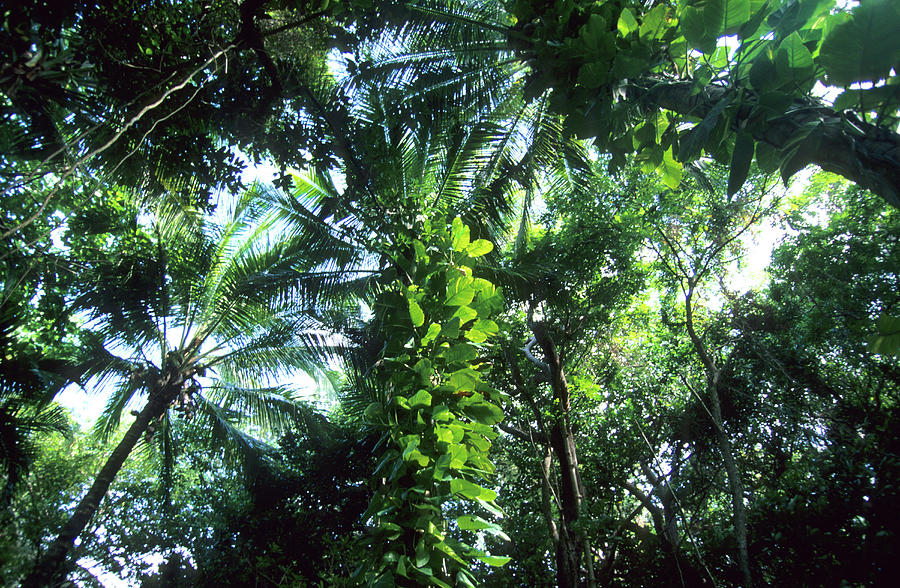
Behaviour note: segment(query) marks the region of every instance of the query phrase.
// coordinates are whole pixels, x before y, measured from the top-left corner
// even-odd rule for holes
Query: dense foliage
[[[649,586],[882,585],[898,575],[900,480],[900,183],[900,9],[890,0],[564,0],[134,2],[34,2],[0,8],[0,482],[0,583],[29,586],[129,584],[147,586]],[[76,423],[86,406],[64,407],[76,386],[89,393],[96,419]],[[251,163],[273,171],[267,183],[245,181]]]

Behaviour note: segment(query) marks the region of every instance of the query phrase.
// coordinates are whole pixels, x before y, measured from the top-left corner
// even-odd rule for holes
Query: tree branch
[[[792,167],[798,169],[813,164],[851,180],[881,197],[892,206],[900,209],[900,135],[887,129],[857,119],[852,115],[836,112],[814,99],[798,100],[781,116],[769,118],[762,124],[747,124],[759,99],[748,91],[743,98],[744,106],[731,124],[733,130],[750,129],[755,140],[781,150],[814,125],[817,136],[795,153]],[[712,84],[697,94],[693,94],[693,82],[672,81],[658,76],[651,76],[630,84],[627,90],[630,99],[702,120],[722,99],[726,99],[732,88]]]

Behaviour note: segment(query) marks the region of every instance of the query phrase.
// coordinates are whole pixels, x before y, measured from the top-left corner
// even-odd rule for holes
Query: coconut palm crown
[[[85,372],[92,388],[109,393],[105,408],[95,427],[100,436],[108,437],[117,431],[124,412],[135,404],[134,419],[70,518],[24,585],[50,585],[63,578],[72,544],[91,518],[127,457],[139,442],[159,444],[164,479],[168,479],[177,449],[172,426],[176,418],[204,430],[212,448],[224,448],[226,460],[251,468],[258,464],[266,445],[246,430],[278,432],[308,417],[308,409],[295,398],[290,387],[281,383],[301,371],[322,378],[322,356],[330,346],[313,313],[290,295],[297,289],[267,287],[267,276],[290,276],[304,267],[305,241],[298,235],[277,239],[278,226],[266,212],[260,186],[254,186],[221,207],[213,220],[176,204],[161,204],[149,215],[131,207],[133,230],[125,236],[109,239],[107,250],[87,264],[73,308],[81,310],[90,330],[85,341]]]

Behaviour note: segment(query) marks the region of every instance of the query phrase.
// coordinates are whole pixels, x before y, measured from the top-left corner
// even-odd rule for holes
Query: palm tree
[[[92,517],[126,459],[141,439],[159,442],[164,458],[163,473],[170,472],[173,458],[172,420],[182,419],[205,431],[211,446],[226,448],[226,457],[251,466],[266,445],[238,427],[240,423],[271,431],[283,430],[304,417],[306,409],[295,400],[287,386],[275,383],[300,371],[317,375],[322,351],[330,348],[317,320],[297,306],[286,288],[276,297],[266,285],[268,277],[296,265],[304,255],[304,239],[297,233],[275,241],[277,225],[266,213],[260,187],[254,187],[223,207],[214,221],[176,205],[160,204],[148,222],[133,208],[134,229],[89,266],[93,269],[85,276],[84,291],[72,304],[85,313],[93,335],[85,341],[86,370],[98,387],[113,386],[97,429],[106,438],[116,431],[124,410],[134,403],[143,404],[70,518],[23,585],[45,586],[61,580],[66,572],[66,561],[75,540]]]

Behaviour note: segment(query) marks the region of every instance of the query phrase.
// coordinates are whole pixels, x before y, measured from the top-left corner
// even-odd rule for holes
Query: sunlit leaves
[[[433,574],[436,567],[453,570],[464,586],[474,583],[466,571],[472,559],[498,566],[501,562],[473,547],[450,539],[440,506],[448,500],[466,500],[497,515],[496,492],[485,486],[494,468],[487,456],[496,433],[491,428],[504,418],[503,410],[495,403],[501,397],[483,381],[485,367],[477,362],[489,338],[499,334],[499,325],[488,317],[502,306],[502,296],[490,281],[474,275],[474,260],[490,252],[494,245],[486,239],[471,240],[469,227],[456,217],[448,226],[440,221],[424,224],[413,244],[415,267],[402,255],[393,257],[417,280],[411,284],[394,283],[376,305],[380,319],[390,326],[377,378],[392,395],[384,402],[374,402],[366,411],[366,419],[383,430],[389,446],[375,472],[383,485],[370,504],[366,517],[376,519],[372,576],[386,582],[390,572],[431,585],[443,585]],[[458,529],[501,534],[492,524],[471,514]],[[410,532],[420,537],[413,552],[400,539]],[[424,336],[420,326],[429,325]]]
[[[869,0],[859,4],[853,11],[850,19],[834,28],[823,41],[818,61],[824,68],[828,79],[833,85],[846,86],[859,81],[875,81],[888,76],[891,69],[900,67],[900,41],[897,36],[900,29],[900,6],[893,0]]]

